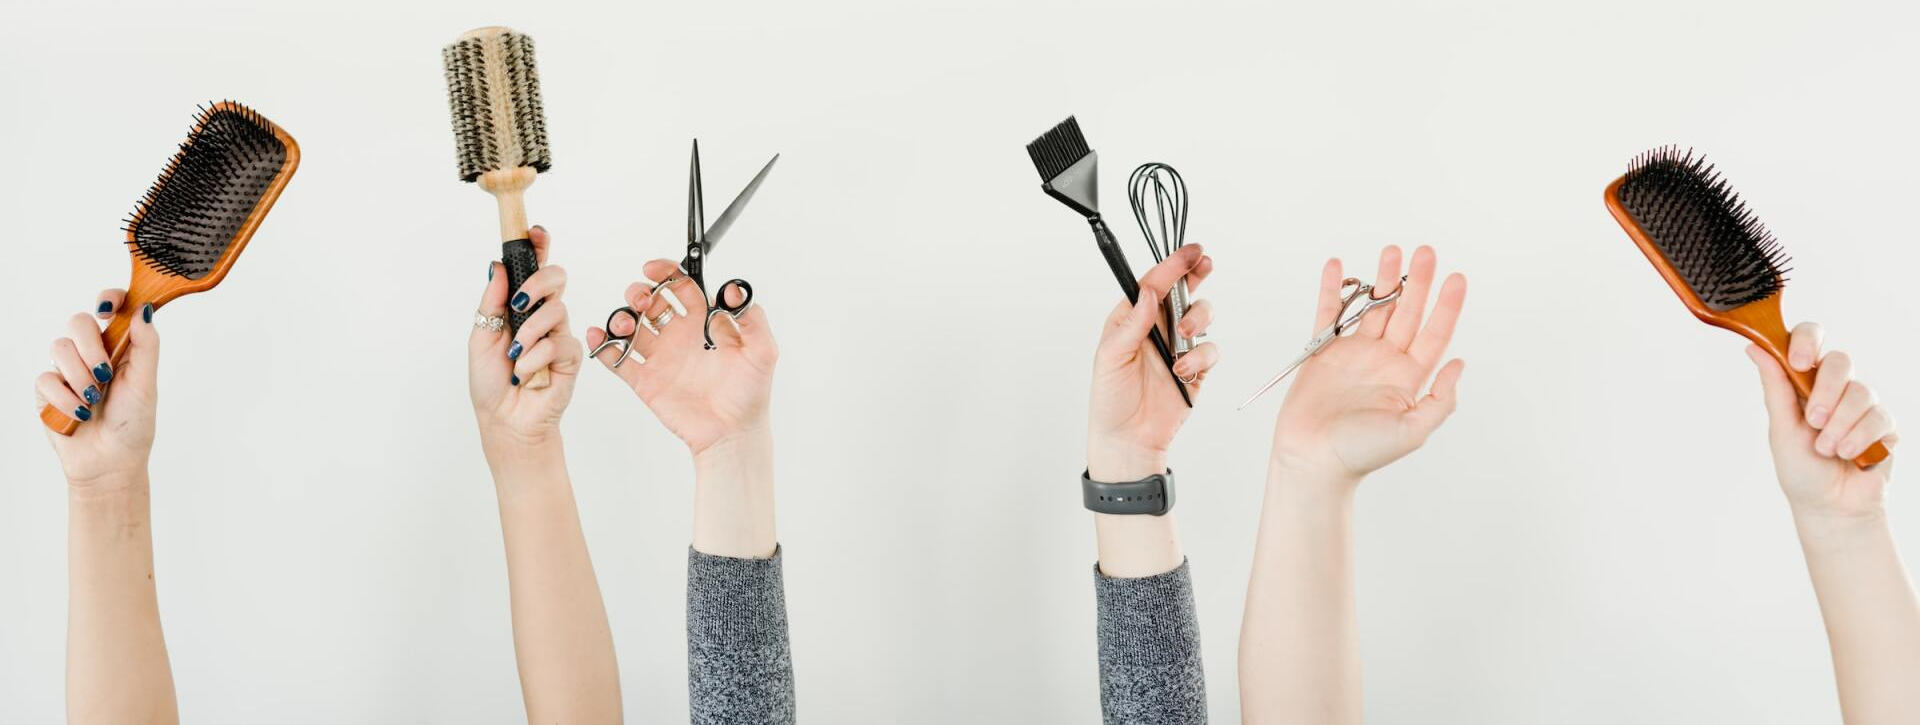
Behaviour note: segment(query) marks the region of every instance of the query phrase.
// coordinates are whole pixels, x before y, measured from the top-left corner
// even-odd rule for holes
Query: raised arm
[[[50,403],[82,423],[72,436],[47,435],[63,467],[69,491],[69,597],[66,689],[69,724],[178,723],[177,704],[157,603],[150,511],[148,461],[154,437],[159,339],[152,323],[152,307],[123,312],[124,291],[107,289],[96,301],[96,315],[77,314],[69,322],[68,337],[55,340],[51,353],[57,370],[41,374],[35,382],[35,409]],[[129,349],[119,370],[111,367],[99,324],[122,312],[131,315]]]
[[[1158,514],[1093,513],[1099,557],[1094,571],[1103,715],[1106,723],[1174,724],[1207,722],[1205,684],[1192,587],[1171,511]],[[1181,397],[1148,335],[1161,318],[1161,301],[1182,276],[1196,290],[1213,268],[1199,245],[1187,245],[1149,271],[1140,281],[1140,295],[1134,303],[1119,302],[1106,319],[1095,355],[1090,398],[1086,478],[1096,483],[1125,484],[1168,472],[1168,449],[1191,410]],[[1197,401],[1207,372],[1219,361],[1217,345],[1203,342],[1173,364]],[[1182,336],[1204,335],[1212,317],[1211,303],[1202,299],[1181,319]]]
[[[505,270],[495,261],[477,312],[482,319],[505,317],[509,305],[520,311],[541,305],[517,332],[476,321],[469,345],[470,388],[484,451],[495,482],[507,558],[515,649],[529,723],[618,723],[622,717],[621,691],[610,628],[577,513],[558,426],[576,384],[582,356],[581,343],[570,335],[564,301],[565,269],[546,265],[551,239],[542,227],[533,227],[530,236],[542,266],[510,301]],[[541,368],[550,369],[551,386],[536,391],[522,384]]]
[[[1770,422],[1770,442],[1779,481],[1788,499],[1827,630],[1843,715],[1847,725],[1887,725],[1920,722],[1920,604],[1891,536],[1883,498],[1895,460],[1892,456],[1869,470],[1860,470],[1851,461],[1876,440],[1893,449],[1898,440],[1892,417],[1864,384],[1851,380],[1852,364],[1845,352],[1823,353],[1821,328],[1805,322],[1793,330],[1788,361],[1797,370],[1818,369],[1812,393],[1803,405],[1778,362],[1750,345],[1748,353],[1761,374]]]
[[[597,358],[632,388],[657,418],[689,447],[695,474],[692,544],[688,554],[688,644],[691,721],[697,724],[793,724],[796,705],[781,564],[774,523],[773,459],[768,410],[778,351],[765,312],[756,303],[735,319],[721,313],[712,319],[715,349],[705,349],[706,294],[671,261],[662,259],[645,265],[646,278],[667,283],[657,295],[651,282],[633,282],[624,297],[628,306],[643,313],[651,323],[633,336],[634,356],[617,366],[621,350],[608,346]],[[590,328],[587,341],[596,348],[608,338],[606,329]],[[635,334],[630,318],[615,321],[614,335]],[[743,301],[730,287],[730,305]]]
[[[1298,370],[1278,416],[1240,642],[1240,691],[1245,723],[1360,724],[1362,704],[1352,560],[1353,497],[1361,478],[1419,448],[1454,410],[1454,387],[1464,367],[1459,359],[1439,366],[1466,296],[1465,278],[1455,273],[1443,284],[1430,319],[1422,320],[1436,266],[1434,251],[1423,246],[1414,253],[1401,301],[1368,314],[1352,335],[1333,342]],[[1324,328],[1340,315],[1343,272],[1337,258],[1323,267],[1314,329]],[[1381,252],[1375,295],[1391,294],[1401,277],[1402,251],[1391,245]],[[1431,376],[1434,381],[1425,397],[1418,392]]]

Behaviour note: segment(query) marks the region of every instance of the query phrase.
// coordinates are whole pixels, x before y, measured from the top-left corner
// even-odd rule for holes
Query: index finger
[[[1156,297],[1164,299],[1175,282],[1185,276],[1198,265],[1205,254],[1199,244],[1181,246],[1163,261],[1153,267],[1147,274],[1140,278],[1139,285],[1143,290],[1152,290]]]
[[[1313,328],[1318,331],[1335,323],[1342,309],[1343,269],[1341,260],[1337,258],[1330,258],[1323,267]]]
[[[111,319],[123,305],[125,297],[125,289],[111,288],[101,291],[97,298],[94,314],[101,319]]]

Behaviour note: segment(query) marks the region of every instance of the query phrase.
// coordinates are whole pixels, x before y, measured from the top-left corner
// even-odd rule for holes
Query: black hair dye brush
[[[1810,394],[1815,373],[1794,370],[1786,361],[1790,337],[1780,309],[1787,259],[1781,246],[1705,159],[1672,147],[1662,147],[1636,157],[1625,174],[1606,188],[1605,199],[1609,210],[1686,305],[1702,321],[1743,335],[1778,361],[1803,399]],[[1853,461],[1864,469],[1885,459],[1889,451],[1877,441]]]
[[[1075,118],[1071,116],[1027,145],[1027,151],[1044,182],[1042,188],[1047,194],[1085,217],[1092,228],[1096,243],[1129,301],[1136,302],[1139,294],[1138,282],[1113,234],[1104,222],[1098,208],[1097,155],[1088,145]],[[1187,387],[1172,370],[1174,356],[1157,326],[1150,330],[1150,337],[1185,403],[1191,408],[1192,401]]]

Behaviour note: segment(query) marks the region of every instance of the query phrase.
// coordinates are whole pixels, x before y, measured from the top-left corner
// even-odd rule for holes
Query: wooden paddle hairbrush
[[[530,240],[523,198],[524,192],[551,165],[532,38],[503,27],[488,27],[470,31],[442,50],[461,180],[476,183],[497,199],[503,264],[508,276],[509,300],[539,267],[535,250]],[[508,308],[510,327],[515,332],[541,304],[536,303],[523,310]],[[551,384],[547,369],[535,372],[525,384],[535,390]]]
[[[125,299],[102,335],[113,367],[118,368],[126,352],[130,323],[146,304],[158,309],[177,297],[212,289],[225,277],[297,168],[300,154],[295,140],[278,126],[240,103],[225,100],[200,110],[186,140],[136,206],[124,229],[133,265]],[[39,417],[50,430],[70,436],[81,423],[61,411],[44,405]]]
[[[1790,336],[1780,309],[1787,259],[1780,245],[1705,159],[1672,147],[1662,147],[1635,157],[1626,174],[1608,186],[1604,195],[1609,210],[1686,305],[1700,320],[1741,334],[1776,359],[1788,375],[1803,400],[1809,395],[1815,378],[1814,371],[1796,371],[1786,362]],[[1853,460],[1858,467],[1867,468],[1886,458],[1889,451],[1878,441]]]

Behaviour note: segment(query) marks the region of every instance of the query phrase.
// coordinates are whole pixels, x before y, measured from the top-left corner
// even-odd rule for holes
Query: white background
[[[752,280],[783,348],[775,401],[779,504],[801,712],[806,722],[1097,722],[1091,520],[1078,506],[1087,372],[1099,321],[1118,295],[1080,220],[1042,195],[1022,145],[1073,112],[1103,157],[1107,208],[1138,270],[1150,260],[1125,210],[1125,173],[1149,159],[1176,164],[1195,195],[1189,239],[1211,249],[1223,362],[1174,451],[1182,529],[1198,587],[1213,720],[1237,721],[1235,647],[1276,394],[1244,413],[1230,409],[1306,340],[1318,263],[1333,254],[1366,271],[1381,244],[1431,244],[1472,286],[1453,352],[1468,359],[1459,412],[1425,449],[1364,483],[1358,508],[1358,576],[1368,715],[1378,723],[1832,722],[1839,718],[1821,623],[1765,450],[1758,384],[1736,336],[1695,323],[1603,209],[1600,190],[1641,150],[1674,142],[1708,151],[1795,256],[1787,316],[1823,321],[1897,414],[1920,410],[1912,285],[1919,42],[1912,5],[1765,7],[1755,3],[987,3],[689,4],[165,2],[117,7],[7,0],[0,115],[10,171],[0,177],[11,259],[0,270],[14,323],[0,372],[19,404],[0,423],[0,721],[41,724],[62,718],[66,508],[59,470],[26,400],[50,339],[103,288],[126,280],[119,222],[185,133],[195,103],[229,96],[252,104],[300,139],[305,162],[229,280],[161,311],[164,400],[152,470],[160,600],[184,720],[200,723],[506,723],[522,721],[497,512],[467,402],[463,356],[470,315],[497,250],[492,199],[456,178],[438,48],[470,27],[504,23],[536,37],[555,165],[528,193],[531,217],[554,231],[578,331],[598,321],[647,259],[681,255],[687,140],[699,135],[715,210],[776,150],[785,156],[711,265],[711,274]],[[690,468],[684,450],[610,374],[588,368],[565,421],[572,475],[616,638],[630,722],[685,718],[684,557],[689,534]],[[1896,537],[1920,557],[1920,511],[1896,498]]]

